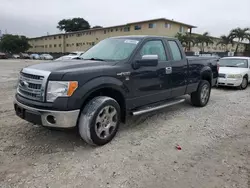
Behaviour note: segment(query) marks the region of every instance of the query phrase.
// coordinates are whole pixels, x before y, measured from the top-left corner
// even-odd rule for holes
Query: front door
[[[130,79],[132,83],[133,89],[133,94],[132,99],[128,101],[133,107],[137,107],[164,100],[168,99],[171,95],[170,80],[171,73],[168,73],[168,67],[170,67],[170,63],[166,54],[166,51],[162,39],[154,39],[152,40],[147,40],[143,43],[142,47],[138,50],[133,62],[137,60],[142,58],[143,55],[158,55],[158,65],[154,67],[144,67],[142,66],[138,69],[132,71]]]

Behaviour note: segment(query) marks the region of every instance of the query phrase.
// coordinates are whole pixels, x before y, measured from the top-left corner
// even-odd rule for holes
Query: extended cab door
[[[157,39],[156,37],[152,39],[148,39],[143,42],[141,46],[138,50],[132,62],[133,63],[141,59],[143,55],[158,55],[158,66],[141,66],[137,69],[134,69],[131,73],[130,78],[130,82],[133,87],[133,94],[132,98],[128,101],[128,105],[134,107],[143,106],[148,104],[153,103],[170,98],[171,94],[170,81],[170,74],[166,73],[166,68],[170,66],[170,63],[167,56],[165,47],[164,42],[161,38]]]
[[[175,97],[179,96],[184,95],[186,91],[186,87],[188,82],[188,63],[185,55],[182,49],[181,45],[178,41],[169,39],[165,39],[166,44],[169,51],[170,57],[170,61],[169,61],[171,69],[172,69],[171,80],[171,87],[172,91],[171,93],[171,97]]]

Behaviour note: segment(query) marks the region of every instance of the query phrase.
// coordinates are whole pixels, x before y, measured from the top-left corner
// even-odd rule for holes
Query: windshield
[[[220,59],[219,63],[220,67],[235,67],[244,68],[248,68],[248,64],[247,59]]]
[[[110,39],[106,39],[100,42],[96,45],[91,48],[86,52],[83,55],[79,56],[83,59],[89,59],[112,60],[123,60],[128,58],[136,47],[139,41],[137,40],[126,39],[118,38],[108,38]]]

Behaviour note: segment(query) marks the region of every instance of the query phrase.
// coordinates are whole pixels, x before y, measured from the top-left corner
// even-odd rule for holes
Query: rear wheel
[[[88,143],[92,145],[100,145],[98,146],[104,145],[111,141],[114,137],[119,127],[120,121],[120,107],[118,103],[113,99],[109,97],[101,96],[102,97],[97,97],[93,99],[86,105],[81,114],[78,125],[79,129],[79,132],[82,138]]]
[[[242,89],[243,90],[247,88],[248,86],[248,82],[247,77],[243,77],[242,84],[241,82],[240,89]]]
[[[208,103],[210,97],[211,87],[210,83],[208,81],[204,80],[202,80],[198,87],[197,91],[192,93],[191,96],[191,101],[194,106],[202,107],[207,105],[206,104]]]

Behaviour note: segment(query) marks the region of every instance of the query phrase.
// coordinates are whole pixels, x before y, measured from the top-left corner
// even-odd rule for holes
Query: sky
[[[56,27],[58,22],[62,19],[66,19],[76,17],[81,17],[88,21],[91,26],[100,25],[104,27],[125,24],[131,22],[139,21],[158,18],[165,18],[197,26],[198,28],[192,31],[196,33],[202,33],[208,31],[211,36],[215,36],[217,37],[223,34],[228,34],[232,28],[241,27],[243,28],[250,27],[250,0],[178,0],[0,0],[0,29],[4,35],[4,33],[25,35],[29,37],[36,37],[49,34],[59,33],[59,31]]]

